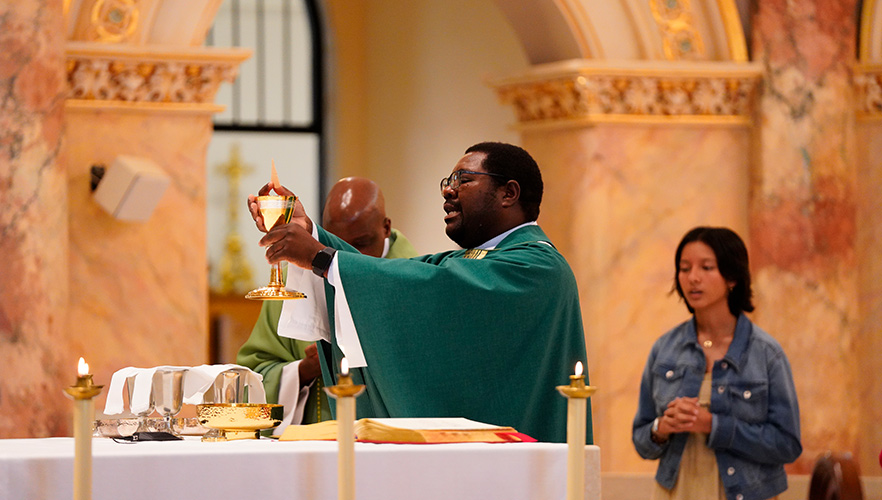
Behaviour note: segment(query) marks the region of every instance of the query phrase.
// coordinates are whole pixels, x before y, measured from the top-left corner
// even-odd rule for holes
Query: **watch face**
[[[312,264],[313,272],[322,278],[330,266],[335,250],[329,247],[324,247],[314,258]]]

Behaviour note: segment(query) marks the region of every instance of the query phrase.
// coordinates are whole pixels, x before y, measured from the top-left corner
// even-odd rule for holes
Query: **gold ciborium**
[[[274,428],[282,422],[284,405],[275,404],[220,403],[197,405],[197,418],[203,427],[219,430],[219,435],[203,440],[220,441],[247,439],[258,439],[261,430]]]
[[[266,195],[257,197],[258,207],[265,225],[273,224],[269,228],[290,222],[294,209],[297,196]],[[266,286],[252,290],[246,294],[246,299],[259,300],[282,300],[306,298],[306,295],[300,292],[286,289],[282,281],[281,262],[272,265],[270,283]]]

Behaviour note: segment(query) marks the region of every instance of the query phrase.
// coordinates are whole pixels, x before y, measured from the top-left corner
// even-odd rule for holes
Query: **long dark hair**
[[[751,280],[747,250],[744,243],[737,233],[728,228],[722,227],[712,227],[700,226],[692,229],[683,237],[676,250],[674,265],[674,288],[679,296],[683,299],[690,313],[695,313],[693,309],[686,300],[678,279],[680,267],[680,261],[684,247],[688,244],[696,241],[704,243],[710,247],[716,256],[718,269],[723,278],[727,281],[736,283],[729,293],[727,300],[730,312],[737,317],[743,312],[751,312],[755,309],[752,300]]]

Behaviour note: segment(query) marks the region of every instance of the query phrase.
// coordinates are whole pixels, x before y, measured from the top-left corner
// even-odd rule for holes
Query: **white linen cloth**
[[[281,442],[269,439],[201,442],[199,437],[186,436],[183,441],[148,441],[135,444],[120,444],[106,438],[92,439],[93,461],[92,500],[173,500],[182,499],[337,500],[337,443],[333,441]],[[472,443],[418,445],[358,443],[354,445],[356,461],[356,499],[361,500],[485,500],[489,499],[524,500],[561,500],[565,498],[568,444],[562,443]],[[40,439],[0,439],[0,498],[14,500],[55,500],[72,498],[74,438],[44,438]],[[585,500],[601,500],[600,464],[601,454],[598,446],[585,446]]]
[[[126,389],[126,379],[135,375],[134,388],[130,403],[130,411],[135,414],[141,413],[149,408],[152,391],[152,382],[154,373],[159,369],[163,368],[186,369],[182,382],[183,396],[183,404],[203,404],[205,393],[212,388],[216,379],[222,373],[233,368],[243,370],[245,377],[244,385],[249,386],[249,403],[266,403],[266,398],[261,375],[248,368],[234,364],[219,364],[217,365],[201,365],[193,367],[183,366],[161,366],[150,368],[126,367],[119,370],[113,374],[108,392],[104,411],[105,415],[115,415],[124,412],[123,393]]]
[[[286,287],[303,292],[307,295],[306,299],[284,301],[277,330],[279,336],[310,341],[325,340],[330,342],[330,331],[324,289],[324,279],[315,276],[312,272],[289,264],[288,269]],[[338,345],[345,356],[350,367],[354,368],[367,366],[358,335],[353,322],[342,284],[336,278],[339,274],[336,255],[328,272],[328,282],[335,287],[335,327]],[[318,241],[317,227],[313,224],[312,236]]]
[[[278,397],[278,403],[284,406],[282,422],[273,431],[273,435],[280,435],[288,425],[298,425],[302,423],[306,403],[308,399],[310,388],[316,383],[313,381],[308,385],[301,387],[299,373],[299,365],[303,360],[298,360],[288,364],[282,368],[282,373],[280,381]]]

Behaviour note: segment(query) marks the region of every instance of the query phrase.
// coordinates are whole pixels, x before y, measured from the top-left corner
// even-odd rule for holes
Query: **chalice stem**
[[[271,268],[270,286],[284,287],[284,283],[283,285],[282,280],[281,261],[280,263],[273,264]]]

